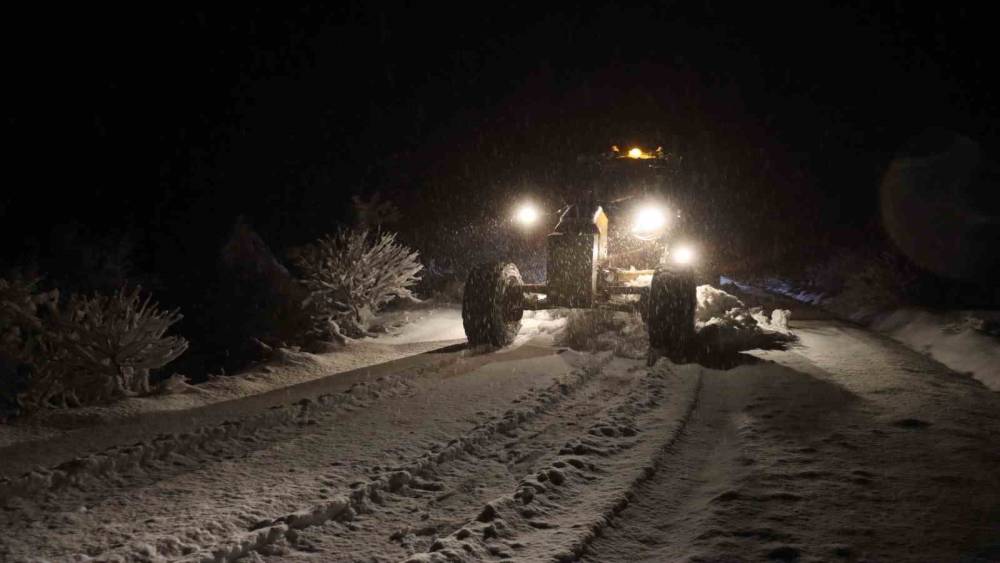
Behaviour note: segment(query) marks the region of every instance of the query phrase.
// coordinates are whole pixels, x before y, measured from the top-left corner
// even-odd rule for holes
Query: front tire
[[[523,314],[523,283],[517,267],[511,263],[488,263],[475,266],[468,276],[463,296],[462,318],[464,329],[470,346],[489,345],[499,347],[507,346],[512,343],[520,328]]]
[[[676,362],[681,362],[687,359],[694,344],[696,301],[696,284],[693,272],[689,269],[679,269],[663,268],[656,271],[653,277],[649,292],[647,316],[651,361],[656,357],[664,355]]]

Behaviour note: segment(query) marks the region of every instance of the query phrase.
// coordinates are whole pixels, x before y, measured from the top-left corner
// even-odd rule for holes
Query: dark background
[[[513,3],[509,5],[339,2],[170,9],[156,13],[108,12],[11,14],[5,26],[4,185],[0,203],[3,256],[8,265],[37,261],[45,271],[66,267],[77,240],[128,241],[132,269],[168,278],[211,263],[236,216],[242,213],[276,250],[310,240],[350,219],[349,195],[386,192],[405,209],[404,237],[429,256],[436,252],[423,231],[477,227],[502,214],[517,195],[566,191],[560,171],[580,153],[604,151],[611,143],[663,145],[689,162],[690,189],[701,190],[706,209],[695,215],[727,244],[778,262],[832,241],[860,244],[878,232],[878,184],[891,157],[909,138],[929,127],[945,127],[974,139],[988,156],[996,153],[997,91],[986,86],[994,65],[989,19],[984,11],[961,6],[903,3],[772,4],[635,2],[625,7]]]

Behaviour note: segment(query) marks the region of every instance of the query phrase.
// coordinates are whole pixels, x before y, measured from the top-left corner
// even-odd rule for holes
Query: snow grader
[[[507,261],[478,264],[468,275],[462,305],[463,325],[470,345],[502,347],[511,344],[519,331],[524,311],[564,308],[578,308],[638,312],[648,327],[651,357],[666,356],[676,361],[683,360],[691,348],[695,334],[696,272],[697,253],[692,243],[685,238],[678,213],[662,201],[651,195],[633,196],[601,201],[591,196],[586,201],[563,205],[554,215],[558,218],[555,227],[546,238],[546,266],[548,279],[541,283],[525,283],[516,265]],[[612,159],[649,166],[648,161],[664,160],[663,151],[646,152],[635,147],[624,154],[613,147]],[[535,204],[526,201],[514,212],[514,222],[527,228],[537,224],[546,214]]]

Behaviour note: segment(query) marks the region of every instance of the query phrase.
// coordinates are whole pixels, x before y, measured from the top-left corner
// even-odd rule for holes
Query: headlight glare
[[[667,226],[668,218],[666,211],[661,207],[653,205],[646,205],[638,209],[633,220],[632,233],[638,238],[645,240],[651,240],[661,235]]]
[[[540,216],[539,210],[533,203],[525,202],[520,205],[515,211],[514,216],[514,220],[521,225],[526,227],[534,225],[538,220]]]
[[[697,252],[691,245],[683,244],[676,247],[671,251],[670,256],[673,262],[676,264],[685,266],[694,264],[697,260]]]

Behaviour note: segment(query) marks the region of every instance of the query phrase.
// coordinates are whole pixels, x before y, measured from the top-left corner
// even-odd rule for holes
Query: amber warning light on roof
[[[629,158],[639,160],[662,158],[662,147],[658,147],[655,152],[647,152],[638,147],[633,147],[623,154],[618,146],[612,146],[612,151],[620,158]]]

